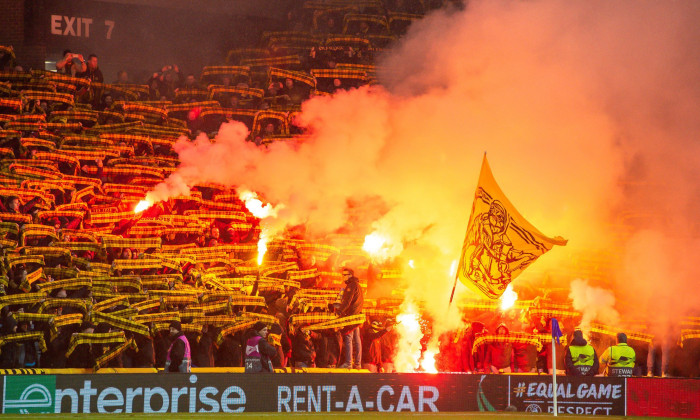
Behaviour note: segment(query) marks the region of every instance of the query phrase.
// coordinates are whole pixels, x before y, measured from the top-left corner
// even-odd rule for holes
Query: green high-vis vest
[[[573,363],[576,366],[593,366],[594,362],[595,353],[593,347],[590,345],[580,346],[576,346],[572,345],[569,347]]]
[[[609,348],[610,358],[608,363],[607,376],[631,376],[635,363],[636,355],[634,349],[630,347],[625,343],[620,343]]]

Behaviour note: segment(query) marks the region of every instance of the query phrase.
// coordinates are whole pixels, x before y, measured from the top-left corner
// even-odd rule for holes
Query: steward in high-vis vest
[[[623,333],[618,333],[617,338],[618,345],[608,347],[601,357],[600,362],[606,365],[606,375],[609,376],[627,377],[632,376],[632,372],[635,365],[635,358],[636,358],[634,349],[627,345],[627,336]]]
[[[574,333],[573,338],[566,350],[565,358],[566,374],[570,376],[595,376],[599,370],[599,362],[597,356],[593,347],[584,339],[582,331],[576,330]]]
[[[165,364],[163,372],[177,372],[186,373],[191,371],[191,352],[190,345],[182,330],[181,323],[177,321],[172,321],[170,324],[170,335],[173,340],[168,350]]]
[[[262,322],[257,322],[247,334],[248,339],[246,341],[244,365],[246,373],[273,372],[271,358],[277,354],[277,350],[265,340],[268,334],[268,327]]]

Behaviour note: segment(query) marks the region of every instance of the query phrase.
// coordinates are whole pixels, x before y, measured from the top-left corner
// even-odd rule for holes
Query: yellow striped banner
[[[92,310],[101,312],[115,306],[122,305],[128,305],[129,303],[127,298],[123,296],[116,296],[111,298],[103,300],[97,303],[92,306]]]
[[[254,320],[242,321],[234,325],[222,329],[218,336],[216,340],[217,346],[220,346],[223,342],[224,338],[228,335],[232,335],[239,331],[242,331],[253,326],[257,321],[253,319]]]
[[[21,332],[17,333],[13,333],[4,335],[0,337],[0,352],[3,345],[14,342],[29,341],[37,341],[42,352],[45,352],[47,349],[43,333],[41,332]]]
[[[366,318],[364,314],[357,314],[328,321],[301,328],[307,331],[313,331],[327,329],[333,329],[347,327],[345,326],[360,325],[365,322]]]
[[[140,312],[157,308],[161,307],[160,306],[160,299],[148,299],[131,305],[132,308],[138,310],[136,311]]]
[[[119,332],[101,333],[76,333],[71,338],[68,350],[65,354],[66,357],[69,357],[79,345],[86,344],[115,344],[124,343],[126,339],[123,331]]]
[[[116,270],[127,270],[150,269],[157,269],[161,267],[161,260],[153,258],[145,258],[143,259],[115,259],[112,264],[112,268]]]
[[[93,312],[91,315],[91,319],[93,323],[98,324],[103,322],[111,325],[117,328],[133,332],[137,334],[146,335],[150,334],[148,327],[140,323],[139,323],[107,313],[97,312]]]
[[[472,347],[472,354],[475,354],[480,346],[491,343],[510,343],[529,344],[534,346],[539,351],[542,349],[543,345],[540,339],[536,336],[529,334],[514,332],[507,335],[498,335],[492,334],[482,335],[476,338]],[[551,342],[551,334],[549,337]]]
[[[43,265],[45,264],[43,255],[8,255],[5,257],[8,268],[12,269],[15,266],[21,264],[34,264]]]
[[[41,303],[38,309],[38,313],[44,313],[49,310],[60,307],[70,307],[75,308],[81,310],[83,314],[87,313],[87,306],[88,302],[82,299],[62,298],[51,298],[46,300]]]
[[[98,369],[104,366],[112,360],[113,360],[117,357],[122,353],[128,349],[132,349],[138,352],[138,348],[134,339],[132,338],[125,342],[126,343],[121,344],[110,351],[95,359],[95,369]]]
[[[143,314],[137,315],[132,318],[133,321],[139,323],[148,323],[155,322],[153,323],[161,322],[180,321],[180,312],[161,312],[163,313]]]

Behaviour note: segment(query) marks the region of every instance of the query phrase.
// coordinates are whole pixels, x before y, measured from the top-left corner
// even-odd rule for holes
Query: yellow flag
[[[482,166],[457,273],[462,283],[471,288],[479,291],[491,299],[497,299],[502,295],[509,283],[540,256],[556,245],[564,246],[568,241],[560,237],[551,238],[544,235],[526,220],[513,206],[496,183],[485,155]]]

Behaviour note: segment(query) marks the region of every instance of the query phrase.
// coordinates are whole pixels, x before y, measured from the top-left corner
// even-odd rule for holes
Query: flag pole
[[[555,339],[558,344],[559,338],[563,336],[561,329],[558,322],[556,318],[550,318],[550,326],[552,337],[552,369],[553,397],[553,412],[554,416],[558,416],[557,386],[556,377],[556,346]]]
[[[454,282],[451,294],[448,305],[448,313],[451,306],[455,292],[458,278],[458,273],[456,273]]]
[[[553,411],[554,416],[558,416],[557,399],[557,393],[556,370],[556,352],[555,339],[553,335],[552,340],[552,367],[553,371],[552,375],[553,387]]]

